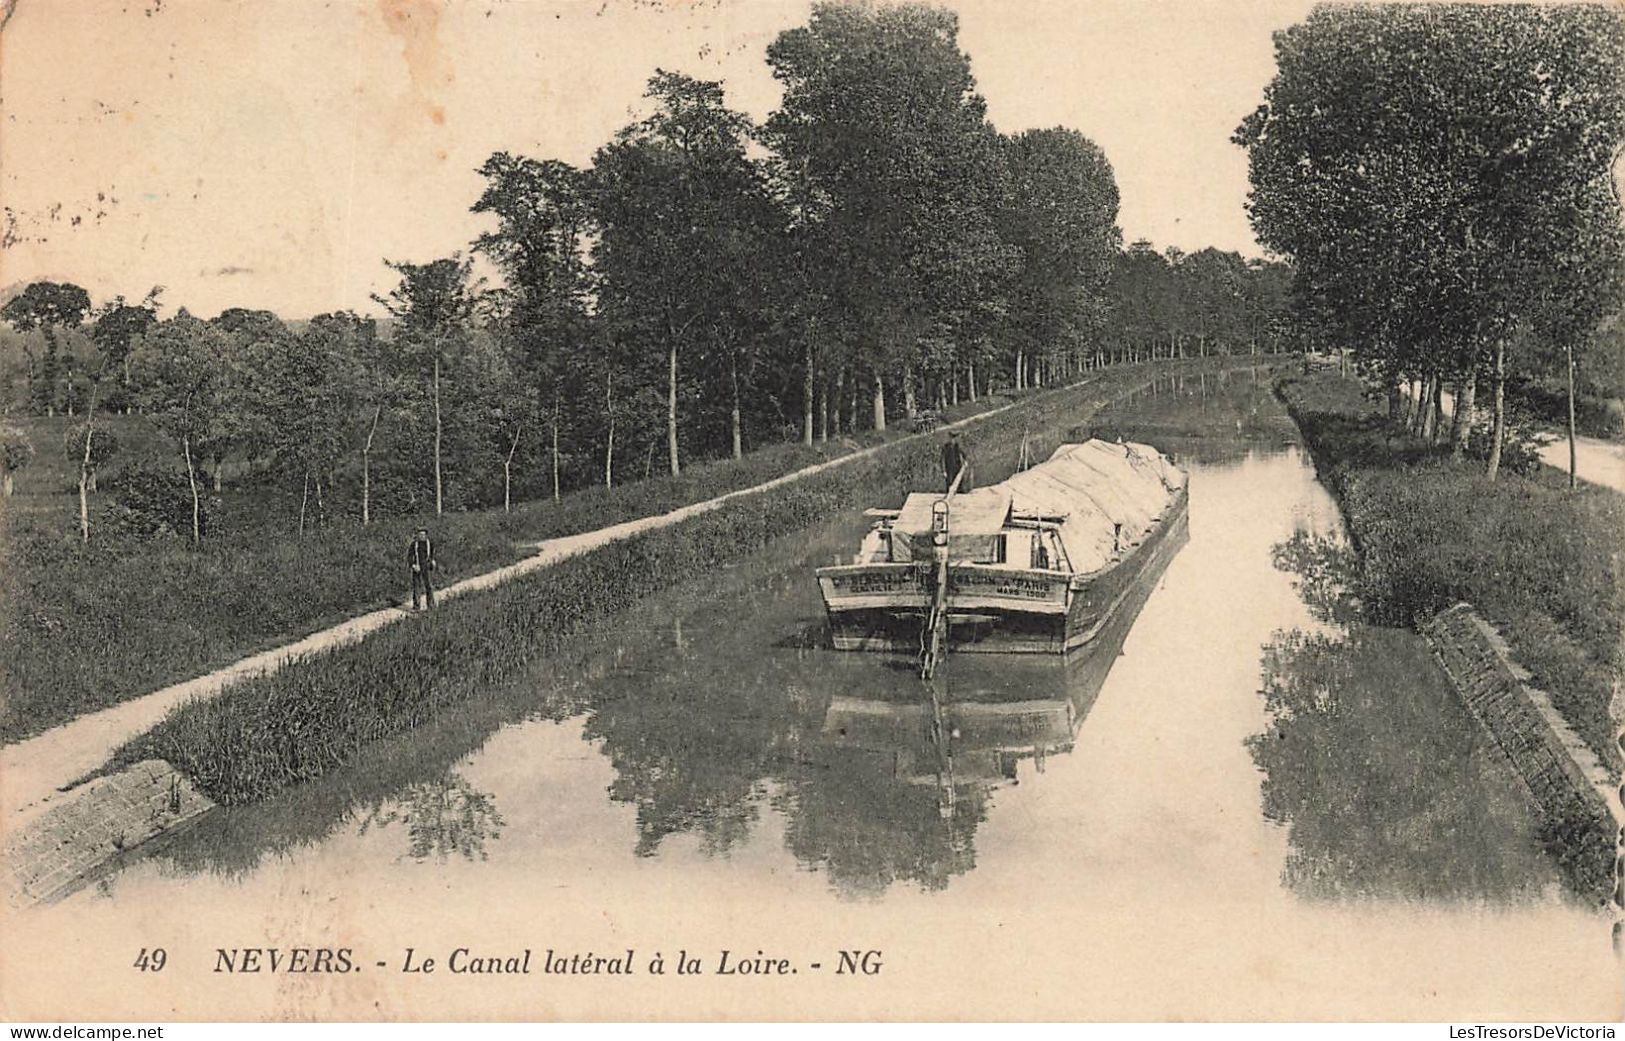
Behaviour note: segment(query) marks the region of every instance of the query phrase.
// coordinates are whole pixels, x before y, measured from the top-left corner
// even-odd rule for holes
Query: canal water
[[[27,920],[38,943],[86,945],[85,1017],[149,985],[127,967],[139,948],[166,947],[179,1016],[324,1016],[362,1004],[382,1016],[706,1016],[907,1017],[1602,1019],[1621,1014],[1621,985],[1603,917],[1565,897],[1516,778],[1454,699],[1423,643],[1412,634],[1362,625],[1340,577],[1349,564],[1338,513],[1267,385],[1243,375],[1164,381],[1088,421],[1089,432],[1151,440],[1190,468],[1190,540],[1146,594],[1140,613],[1087,662],[950,656],[932,703],[906,660],[827,650],[813,568],[847,555],[864,528],[860,508],[685,587],[658,594],[510,685],[322,780],[261,805],[217,814],[163,849]],[[633,955],[637,977],[538,975],[526,982],[401,972],[405,951],[442,960],[457,947],[496,957],[531,948],[537,974],[545,954]],[[217,947],[348,946],[361,971],[330,979],[215,974]],[[789,958],[799,974],[772,978],[712,975],[721,952]],[[646,973],[656,952],[672,963],[680,950],[701,958],[705,976]],[[875,976],[833,973],[838,951],[874,951]],[[12,944],[14,993],[32,971],[27,942]],[[979,459],[984,483],[1015,461]]]

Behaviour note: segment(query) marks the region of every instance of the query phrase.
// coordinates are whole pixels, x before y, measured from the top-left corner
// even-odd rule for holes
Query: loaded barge
[[[920,653],[922,675],[929,676],[942,652],[1066,653],[1091,643],[1147,581],[1154,581],[1188,538],[1187,474],[1148,445],[1093,439],[1059,446],[1047,461],[997,484],[963,493],[910,493],[900,508],[867,510],[875,520],[851,563],[816,570],[835,648],[845,650],[906,651]]]

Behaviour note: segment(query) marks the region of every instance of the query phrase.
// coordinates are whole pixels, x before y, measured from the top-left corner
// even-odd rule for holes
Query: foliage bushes
[[[1541,419],[1544,425],[1560,430],[1567,422],[1568,394],[1565,386],[1537,379],[1508,380],[1508,398]],[[1582,392],[1575,397],[1576,429],[1582,435],[1616,439],[1625,436],[1625,401]]]
[[[650,591],[697,577],[833,513],[876,501],[895,501],[911,489],[938,483],[938,443],[929,438],[904,441],[880,453],[741,500],[676,525],[615,542],[489,591],[452,600],[431,614],[405,620],[358,643],[337,648],[268,675],[235,685],[211,700],[185,705],[116,753],[115,765],[153,757],[167,760],[193,777],[209,796],[225,804],[248,802],[325,772],[351,758],[364,744],[419,725],[553,651],[562,640],[613,615]],[[1109,374],[1087,389],[1055,391],[978,425],[975,436],[982,459],[1011,448],[1023,437],[1059,437],[1104,395],[1118,394],[1145,379],[1144,368]]]
[[[1357,381],[1324,376],[1283,382],[1282,391],[1314,455],[1322,478],[1339,498],[1360,556],[1356,591],[1375,621],[1408,626],[1460,601],[1468,601],[1500,628],[1515,655],[1597,754],[1616,770],[1622,765],[1607,707],[1622,668],[1621,627],[1625,606],[1614,559],[1625,524],[1625,496],[1590,485],[1571,492],[1558,472],[1505,473],[1491,483],[1475,460],[1453,464],[1446,449],[1421,446],[1395,434],[1361,392]]]
[[[190,532],[193,504],[191,488],[185,474],[168,467],[151,464],[143,464],[124,469],[108,486],[113,500],[104,506],[101,521],[108,532],[135,538],[171,537]],[[208,497],[199,494],[200,527],[206,536],[210,532],[209,515],[213,507]]]

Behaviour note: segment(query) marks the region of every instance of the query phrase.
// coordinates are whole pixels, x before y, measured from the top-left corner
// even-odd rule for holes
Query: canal
[[[1245,374],[1166,381],[1090,420],[1089,430],[1163,445],[1190,469],[1190,539],[1104,651],[1085,663],[951,656],[939,684],[947,738],[930,740],[929,701],[906,661],[827,650],[813,568],[847,554],[864,528],[861,507],[689,586],[651,596],[608,629],[576,640],[521,679],[317,782],[260,805],[216,814],[162,849],[30,919],[38,943],[83,944],[114,968],[85,975],[86,1009],[115,1008],[137,949],[166,946],[192,1016],[319,1015],[367,999],[382,1015],[519,1016],[694,1016],[929,1017],[1599,1019],[1620,1013],[1620,983],[1600,916],[1565,897],[1515,776],[1462,710],[1418,637],[1362,624],[1338,577],[1349,561],[1338,514],[1266,384]],[[655,953],[775,957],[798,964],[799,979],[544,977],[524,986],[400,973],[406,948],[440,958],[459,946],[491,958],[523,950],[633,957],[640,977]],[[361,971],[339,979],[215,974],[216,947],[349,946]],[[878,976],[858,979],[830,972],[837,950],[877,951]],[[1014,466],[1015,459],[978,459],[984,484]],[[28,978],[27,942],[7,971]]]

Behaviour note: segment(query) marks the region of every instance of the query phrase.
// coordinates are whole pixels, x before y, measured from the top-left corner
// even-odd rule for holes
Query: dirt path
[[[1575,473],[1580,480],[1603,486],[1625,494],[1625,445],[1597,438],[1577,436],[1575,444]],[[1566,433],[1548,431],[1541,434],[1540,458],[1545,464],[1567,473],[1570,468],[1568,439]],[[1453,420],[1455,410],[1454,395],[1446,390],[1441,396],[1445,414]]]
[[[1576,438],[1575,447],[1576,474],[1581,480],[1600,485],[1625,494],[1625,445],[1594,438],[1581,436]],[[1569,446],[1566,434],[1549,435],[1555,439],[1542,445],[1539,453],[1543,462],[1566,473],[1569,471]]]
[[[261,652],[209,673],[75,719],[26,740],[0,749],[0,831],[15,828],[49,807],[58,793],[103,765],[118,746],[155,725],[174,707],[186,701],[214,696],[234,681],[278,670],[289,661],[351,642],[406,617],[408,612],[396,607],[363,614],[285,645]],[[538,543],[535,554],[518,562],[462,580],[437,591],[441,600],[492,587],[551,565],[560,560],[645,531],[667,527],[697,515],[713,511],[732,499],[764,492],[920,438],[933,437],[944,430],[968,426],[1004,412],[1031,399],[1027,397],[940,427],[937,431],[911,435],[821,462],[759,484],[660,514]],[[1063,390],[1081,387],[1099,377],[1091,376]]]

